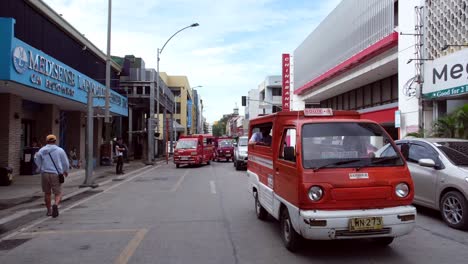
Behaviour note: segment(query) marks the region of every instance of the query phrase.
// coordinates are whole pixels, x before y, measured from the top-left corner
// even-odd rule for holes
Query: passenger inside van
[[[252,134],[252,136],[249,141],[249,144],[258,144],[263,145],[270,146],[272,141],[272,138],[270,134],[271,128],[265,127],[260,127],[259,129],[255,128],[253,129],[258,131]]]

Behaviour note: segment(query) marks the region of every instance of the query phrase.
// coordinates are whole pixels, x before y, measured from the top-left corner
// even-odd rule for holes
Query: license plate
[[[349,222],[349,230],[352,231],[374,230],[378,230],[383,228],[383,221],[382,217],[366,217],[362,218],[351,218]]]
[[[181,160],[188,160],[188,157],[181,157]]]
[[[226,154],[226,157],[231,157],[231,155],[230,154]]]

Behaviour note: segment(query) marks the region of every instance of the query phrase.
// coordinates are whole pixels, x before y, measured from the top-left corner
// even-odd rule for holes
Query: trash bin
[[[0,167],[0,185],[2,186],[6,186],[10,185],[13,181],[13,172],[12,168],[8,167]]]
[[[23,175],[34,175],[36,170],[36,166],[34,161],[34,157],[36,153],[41,148],[35,147],[24,147],[22,155],[20,165],[20,174]]]

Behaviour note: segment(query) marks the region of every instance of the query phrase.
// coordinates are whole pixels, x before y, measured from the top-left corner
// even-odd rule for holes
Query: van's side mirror
[[[286,146],[288,147],[284,147],[284,159],[290,161],[295,161],[295,148],[292,146]]]
[[[429,159],[419,159],[418,162],[419,165],[425,167],[435,168],[436,166],[435,162],[433,161],[435,160]]]

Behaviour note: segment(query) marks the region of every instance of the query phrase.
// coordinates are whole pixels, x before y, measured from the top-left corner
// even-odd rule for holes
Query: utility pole
[[[148,129],[147,134],[148,147],[147,152],[147,164],[151,164],[153,163],[154,155],[154,151],[153,153],[154,147],[154,127],[153,129],[154,121],[154,101],[155,99],[154,92],[155,87],[152,81],[150,84],[150,103],[149,116],[147,120],[147,125]]]
[[[157,52],[157,64],[156,83],[156,103],[157,101],[156,110],[156,116],[157,114],[156,120],[156,124],[157,128],[156,129],[158,137],[158,139],[157,139],[158,141],[160,133],[159,128],[159,121],[160,117],[159,112],[160,99],[159,86],[159,75],[160,77],[159,68],[160,54],[160,50],[158,47]],[[156,144],[155,147],[155,153],[158,157],[159,151],[158,153],[158,148],[159,144]]]
[[[105,141],[108,145],[110,143],[111,131],[110,132],[111,127],[110,112],[110,79],[111,57],[110,53],[111,47],[111,12],[112,0],[108,0],[108,16],[107,39],[107,45],[106,68],[106,76],[105,80],[106,84],[105,105]]]
[[[88,96],[87,101],[87,118],[86,135],[85,156],[86,162],[85,179],[82,185],[79,186],[80,188],[85,187],[93,187],[94,189],[98,185],[94,183],[93,170],[93,143],[94,121],[94,116],[93,101],[94,97],[92,89],[88,87],[87,96]]]

